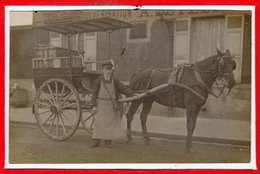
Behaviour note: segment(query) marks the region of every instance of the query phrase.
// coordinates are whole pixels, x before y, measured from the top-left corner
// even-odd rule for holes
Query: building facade
[[[48,12],[39,12],[34,14],[34,25],[41,25],[67,21],[80,21],[107,17],[117,19],[128,22],[134,25],[132,28],[105,32],[98,32],[75,34],[68,43],[68,36],[53,32],[49,33],[50,44],[59,47],[67,48],[69,43],[72,49],[86,52],[84,53],[84,60],[100,60],[113,59],[116,65],[117,75],[121,80],[129,80],[130,76],[136,71],[142,68],[147,68],[152,66],[160,68],[169,68],[174,67],[183,62],[190,63],[194,63],[217,53],[216,48],[224,51],[228,48],[234,57],[237,64],[237,68],[234,73],[237,83],[251,83],[251,13],[248,11],[205,11],[192,10],[178,11],[174,10],[168,11],[149,11],[145,10],[141,11],[113,10],[106,11],[102,10],[98,11],[93,11],[87,10],[85,11],[70,11]],[[91,69],[97,69],[94,65]]]
[[[45,31],[40,31],[34,30],[32,26],[30,25],[27,25],[23,26],[15,26],[11,27],[10,32],[10,77],[16,79],[25,79],[32,78],[32,59],[36,57],[36,45],[38,41],[44,44],[48,44],[50,42],[49,37],[49,32]]]
[[[148,68],[153,66],[159,68],[172,68],[183,62],[192,63],[199,61],[209,56],[216,54],[216,47],[223,51],[230,49],[231,54],[233,54],[237,63],[237,68],[235,71],[235,77],[238,84],[234,88],[229,96],[216,99],[210,96],[205,106],[207,111],[201,112],[201,116],[207,118],[250,120],[251,116],[251,12],[249,11],[181,11],[117,11],[113,10],[105,11],[95,11],[87,10],[82,11],[36,12],[33,16],[33,26],[27,26],[11,27],[10,32],[10,74],[11,82],[15,82],[23,88],[27,89],[28,95],[28,105],[32,105],[35,92],[33,87],[32,70],[32,59],[37,57],[36,48],[38,44],[46,45],[50,44],[57,47],[67,48],[69,47],[75,50],[84,51],[84,60],[89,61],[114,59],[116,67],[116,74],[119,79],[123,81],[128,81],[133,73],[142,68]],[[35,30],[34,26],[72,21],[76,21],[80,22],[85,20],[92,19],[105,18],[106,17],[117,19],[133,24],[133,28],[104,32],[92,32],[77,34],[77,33],[68,40],[68,36],[57,33],[44,30]],[[169,113],[169,115],[185,115],[177,109]],[[91,67],[93,70],[98,68],[95,64]],[[160,108],[156,105],[154,111]],[[168,112],[164,107],[163,112]],[[161,111],[160,115],[165,115]]]

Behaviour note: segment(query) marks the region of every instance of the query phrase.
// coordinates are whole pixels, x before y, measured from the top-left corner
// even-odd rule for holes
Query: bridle
[[[221,63],[222,65],[221,60],[222,62],[224,58],[231,58],[234,56],[226,56],[220,57],[218,56],[217,60],[216,64],[217,62],[217,70],[218,68],[217,74],[218,78],[228,77],[233,76],[233,73],[222,72],[221,67]]]
[[[217,89],[220,91],[219,94],[215,94],[212,90],[212,86],[211,88],[206,84],[208,83],[203,82],[204,84],[203,86],[205,87],[207,92],[211,95],[212,95],[216,98],[218,98],[223,94],[225,87],[226,89],[227,83],[227,82],[224,77],[229,77],[233,76],[233,73],[230,73],[224,72],[221,70],[221,66],[224,65],[224,62],[221,62],[225,59],[223,58],[233,58],[230,56],[223,56],[221,57],[218,55],[217,61],[212,65],[211,70],[207,71],[203,71],[198,68],[197,64],[194,65],[196,66],[192,67],[200,73],[211,73],[212,75],[218,77],[214,80],[213,84],[216,84]],[[223,87],[220,87],[217,81],[219,79],[226,82],[225,83]],[[228,96],[231,90],[231,88],[229,88],[227,95]]]

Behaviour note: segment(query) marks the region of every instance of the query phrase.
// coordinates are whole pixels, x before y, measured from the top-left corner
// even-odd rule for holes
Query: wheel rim
[[[91,100],[91,96],[92,95],[89,94],[85,95],[85,99],[84,101],[85,101],[82,105],[82,111],[81,124],[84,130],[85,130],[90,134],[94,133],[93,132],[93,127],[95,119],[95,113],[92,112],[92,109],[90,101]]]
[[[34,106],[35,108],[35,116],[38,123],[43,132],[48,136],[53,139],[59,140],[63,140],[69,138],[76,130],[79,124],[81,116],[81,107],[79,97],[77,92],[75,88],[71,84],[71,83],[65,80],[61,79],[50,79],[42,84],[36,94]]]

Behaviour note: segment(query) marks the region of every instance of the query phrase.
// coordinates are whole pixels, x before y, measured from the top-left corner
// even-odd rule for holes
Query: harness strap
[[[214,73],[217,77],[221,79],[224,75],[228,76],[229,75],[233,75],[229,73],[222,73],[220,66],[220,62],[219,62],[221,58],[218,57],[217,61],[213,67],[210,71],[201,71],[196,65],[195,63],[194,69],[196,69],[199,73],[201,77],[201,73]],[[206,90],[209,94],[214,96],[215,98],[219,98],[222,94],[226,86],[225,84],[221,90],[216,80],[214,82],[217,86],[218,90],[219,89],[220,92],[217,96],[204,82],[202,78],[202,82],[204,83],[204,88],[205,86]],[[216,66],[218,67],[215,67]]]
[[[203,80],[200,73],[197,69],[193,68],[194,73],[195,75],[195,79],[196,77],[197,82],[203,86],[207,86],[206,85]]]
[[[152,79],[153,74],[155,71],[155,70],[152,66],[152,70],[150,74],[149,80],[145,89],[146,90],[148,90],[149,87]]]

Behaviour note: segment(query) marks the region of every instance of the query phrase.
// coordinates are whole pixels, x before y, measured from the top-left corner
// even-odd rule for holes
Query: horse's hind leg
[[[186,143],[186,147],[187,151],[191,153],[195,153],[196,152],[192,144],[192,138],[193,134],[196,124],[197,117],[200,109],[202,107],[200,107],[195,104],[191,104],[186,107],[187,121],[187,131],[188,131]]]
[[[134,115],[136,112],[141,103],[140,101],[133,101],[128,111],[126,116],[127,120],[127,143],[130,143],[132,141],[131,132],[131,123],[134,117]]]
[[[153,102],[153,100],[149,100],[149,99],[143,102],[143,107],[140,117],[142,128],[143,136],[145,140],[145,143],[148,144],[149,144],[150,139],[147,129],[146,125],[147,117],[151,109]]]

